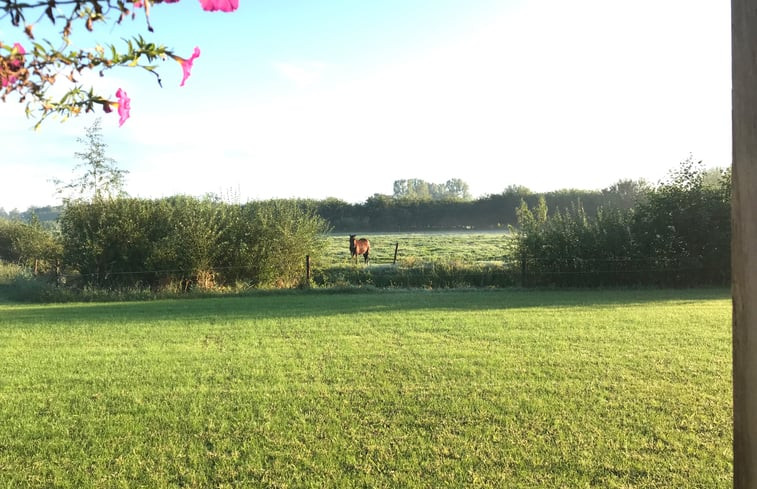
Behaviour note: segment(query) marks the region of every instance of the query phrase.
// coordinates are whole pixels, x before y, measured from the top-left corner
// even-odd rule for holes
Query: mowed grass
[[[732,461],[730,299],[727,290],[655,291],[587,291],[451,290],[338,294],[321,292],[260,295],[253,297],[101,304],[35,305],[0,304],[0,487],[204,487],[567,487],[731,487]]]

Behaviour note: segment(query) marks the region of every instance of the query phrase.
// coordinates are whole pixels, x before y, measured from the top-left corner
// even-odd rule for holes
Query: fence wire
[[[694,259],[677,260],[637,257],[591,258],[576,258],[561,261],[530,258],[495,257],[465,261],[460,259],[438,259],[422,260],[415,257],[411,262],[400,260],[370,260],[365,264],[361,256],[357,263],[349,257],[340,263],[311,261],[308,257],[302,257],[301,262],[302,280],[320,285],[361,285],[419,287],[447,287],[470,286],[476,287],[597,286],[661,285],[666,286],[725,285],[730,284],[730,267],[715,270]],[[232,275],[241,276],[254,271],[254,265],[206,267],[201,269],[183,268],[131,270],[110,270],[87,273],[68,273],[60,271],[52,273],[59,284],[74,280],[108,282],[150,282],[167,278],[190,281],[195,280],[198,273],[211,273],[220,277]],[[243,277],[242,281],[254,281],[254,277]]]

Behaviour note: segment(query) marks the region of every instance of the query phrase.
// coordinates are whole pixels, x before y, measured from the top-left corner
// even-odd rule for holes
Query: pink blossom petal
[[[239,0],[200,0],[202,8],[206,11],[215,11],[219,10],[225,12],[232,12],[238,8]]]
[[[191,74],[191,70],[193,65],[193,61],[200,56],[200,49],[196,46],[193,53],[191,57],[187,59],[177,57],[177,60],[180,64],[182,68],[183,72],[183,77],[180,86],[184,86],[185,82]]]
[[[125,91],[120,88],[116,91],[116,96],[118,99],[117,107],[118,105],[119,123],[119,127],[123,125],[126,120],[130,117],[130,99]]]
[[[11,53],[11,58],[10,64],[13,69],[20,69],[23,65],[23,56],[26,52],[22,45],[16,42],[13,46]]]
[[[7,66],[11,69],[7,71],[16,71],[21,69],[24,64],[24,60],[23,56],[26,52],[22,45],[16,42],[14,44],[8,57],[8,62]],[[15,84],[18,79],[14,74],[7,74],[4,76],[0,77],[0,84],[3,88]]]

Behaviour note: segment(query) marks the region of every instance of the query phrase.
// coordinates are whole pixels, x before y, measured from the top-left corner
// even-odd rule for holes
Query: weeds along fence
[[[548,260],[528,258],[510,262],[509,267],[520,266],[520,285],[526,287],[588,287],[621,286],[687,287],[698,286],[727,286],[730,282],[730,266],[718,267],[706,264],[700,259],[689,257],[672,258],[622,257],[609,259],[577,258],[562,260]]]
[[[501,264],[485,263],[468,264],[457,262],[425,262],[410,266],[390,264],[375,264],[332,267],[313,271],[312,282],[319,286],[363,286],[413,288],[502,287],[518,286],[517,276],[507,271]]]
[[[659,258],[620,257],[611,259],[576,258],[564,260],[549,260],[533,258],[492,257],[486,259],[468,260],[415,256],[410,259],[371,259],[366,265],[360,256],[358,261],[348,260],[339,264],[320,264],[308,255],[302,261],[302,279],[288,284],[288,286],[350,286],[451,288],[460,287],[591,287],[642,286],[664,287],[725,286],[730,283],[730,267],[718,268],[707,266],[700,260],[688,257],[673,259]],[[135,272],[111,272],[112,276],[138,276],[150,278],[149,282],[162,284],[163,288],[181,292],[195,288],[210,289],[216,286],[206,277],[229,272],[231,266],[203,270],[200,276],[191,270],[155,270]],[[74,283],[76,276],[59,275],[53,278],[57,284]],[[161,282],[162,277],[175,279],[169,282]]]
[[[669,287],[726,286],[730,281],[730,268],[720,269],[705,266],[700,260],[692,259],[619,258],[609,259],[574,258],[569,260],[520,259],[509,257],[486,260],[425,259],[414,257],[410,260],[373,260],[366,264],[345,259],[338,263],[320,263],[308,256],[301,259],[301,280],[273,286],[282,288],[301,287],[344,287],[367,286],[382,288],[425,288],[588,287]],[[74,300],[106,298],[143,298],[164,294],[181,294],[192,291],[231,292],[258,287],[250,283],[240,282],[229,284],[203,282],[207,274],[228,272],[228,268],[203,270],[199,275],[192,270],[111,271],[113,287],[89,287],[77,285],[86,283],[78,273],[38,276],[21,266],[4,266],[5,273],[0,275],[0,291],[2,295],[21,300]],[[140,286],[123,287],[117,284],[136,282],[118,278],[137,275],[145,279]],[[157,283],[158,287],[147,285]]]
[[[416,262],[411,265],[396,262],[370,263],[366,265],[360,263],[321,269],[308,273],[309,281],[319,286],[368,285],[379,287],[425,287],[434,288],[479,287],[605,287],[641,286],[662,287],[724,286],[730,283],[730,267],[720,268],[707,267],[699,260],[688,258],[675,259],[643,258],[632,258],[601,259],[581,258],[558,261],[529,258],[510,258],[477,262],[447,261]]]

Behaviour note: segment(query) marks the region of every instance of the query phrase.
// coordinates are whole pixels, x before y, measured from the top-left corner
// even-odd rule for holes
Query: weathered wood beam
[[[757,0],[732,0],[732,123],[733,157],[732,248],[733,341],[734,485],[734,489],[757,489]]]

